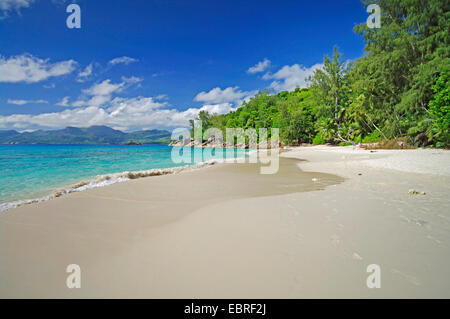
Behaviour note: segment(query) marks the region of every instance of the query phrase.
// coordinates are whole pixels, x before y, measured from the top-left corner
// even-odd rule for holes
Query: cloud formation
[[[195,118],[200,111],[207,111],[212,114],[224,114],[235,110],[244,100],[248,100],[257,91],[243,91],[238,86],[223,88],[217,87],[207,91],[202,91],[195,96],[194,100],[203,104],[199,107],[194,107],[183,110],[173,107],[167,102],[167,95],[158,95],[154,97],[120,97],[121,93],[131,86],[140,85],[142,78],[133,76],[129,77],[122,77],[120,81],[116,82],[110,79],[105,79],[83,89],[78,97],[73,99],[69,96],[64,96],[55,104],[64,108],[60,111],[43,113],[39,114],[17,114],[0,116],[0,129],[15,129],[21,131],[39,129],[54,129],[70,126],[85,127],[93,125],[105,125],[127,131],[155,128],[162,128],[185,127],[189,125],[189,120]],[[48,59],[44,60],[28,54],[7,58],[0,56],[0,82],[15,82],[33,83],[70,73],[77,69],[77,62],[70,60],[52,63]],[[79,69],[75,77],[75,81],[82,82],[92,76],[95,63],[91,63],[83,69]],[[49,103],[44,100],[18,100],[9,99],[8,104],[23,105],[29,103]],[[121,57],[109,61],[111,65],[132,63],[138,60],[127,57]]]
[[[88,95],[97,96],[101,96],[110,95],[115,92],[120,92],[124,86],[125,82],[115,84],[111,83],[111,79],[107,79],[102,82],[93,85],[89,88],[82,91]]]
[[[204,105],[198,110],[201,111],[206,111],[210,113],[211,114],[226,114],[232,111],[234,111],[236,110],[231,103],[223,103],[219,104]]]
[[[50,89],[54,88],[57,86],[53,83],[49,83],[51,84],[45,84],[44,83],[43,88]]]
[[[133,77],[122,77],[122,82],[118,83],[112,83],[110,79],[107,79],[99,83],[96,83],[87,89],[82,90],[83,95],[76,101],[75,101],[69,105],[68,102],[68,97],[65,101],[65,98],[60,102],[56,105],[65,106],[72,106],[76,107],[89,106],[100,106],[105,104],[111,101],[113,95],[121,92],[132,85],[136,84],[142,81],[142,79],[137,77],[131,76]]]
[[[0,129],[8,129],[27,130],[40,128],[47,129],[63,128],[68,126],[85,127],[93,125],[105,125],[127,131],[143,129],[162,128],[185,127],[189,125],[189,120],[197,116],[201,109],[214,113],[228,113],[232,108],[231,104],[226,103],[219,105],[206,105],[200,108],[192,108],[182,111],[173,108],[169,108],[167,102],[160,102],[151,97],[140,97],[130,98],[117,97],[111,100],[106,107],[95,106],[91,106],[67,109],[60,112],[44,113],[36,115],[26,114],[16,114],[8,116],[0,116]]]
[[[7,58],[0,56],[0,82],[16,83],[18,82],[33,83],[45,80],[51,77],[56,77],[68,74],[75,70],[77,64],[74,60],[70,60],[53,63],[49,63],[49,59],[41,59],[28,54],[22,54],[24,55],[14,56]]]
[[[214,88],[207,92],[203,91],[199,93],[195,96],[194,101],[202,102],[210,104],[235,103],[239,105],[245,100],[256,94],[256,91],[241,91],[238,86],[234,87],[230,87],[223,89],[219,87]]]
[[[19,105],[23,105],[32,103],[41,104],[47,104],[48,102],[48,101],[40,99],[41,100],[33,100],[15,99],[8,99],[7,102],[9,104]]]
[[[270,66],[271,62],[269,59],[265,58],[264,60],[259,62],[255,65],[251,67],[247,70],[247,73],[252,74],[259,73],[264,71]]]
[[[83,82],[87,80],[92,75],[93,69],[93,65],[91,62],[85,69],[78,73],[77,78],[77,82]]]
[[[0,19],[3,18],[7,17],[9,12],[12,11],[20,12],[20,9],[24,8],[28,8],[35,1],[33,0],[0,0],[0,9],[3,13]]]
[[[57,106],[61,106],[66,107],[70,106],[69,102],[69,98],[71,97],[68,96],[66,96],[62,98],[60,102],[56,103]]]
[[[124,64],[127,65],[131,63],[138,62],[138,59],[133,58],[125,56],[121,57],[118,57],[113,59],[109,61],[109,64],[114,65],[120,64]]]
[[[314,74],[314,71],[323,67],[323,64],[316,64],[308,68],[305,67],[298,64],[295,64],[291,66],[288,65],[284,66],[274,74],[270,73],[264,74],[263,79],[268,80],[273,79],[274,81],[270,84],[269,88],[276,92],[285,91],[289,91],[293,90],[297,87],[304,88],[308,86],[307,79]]]

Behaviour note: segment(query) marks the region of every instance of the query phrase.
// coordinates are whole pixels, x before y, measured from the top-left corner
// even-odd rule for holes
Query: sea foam
[[[124,171],[124,172],[100,175],[88,180],[82,181],[68,187],[55,190],[52,194],[38,198],[21,200],[10,202],[0,204],[0,212],[6,211],[25,205],[48,201],[71,193],[83,191],[90,189],[112,185],[117,183],[145,177],[158,176],[173,174],[200,169],[211,166],[218,163],[231,162],[226,159],[221,160],[215,159],[191,165],[160,169],[154,169],[138,171]]]

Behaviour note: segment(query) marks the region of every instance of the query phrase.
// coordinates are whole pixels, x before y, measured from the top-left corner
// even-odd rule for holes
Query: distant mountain
[[[92,126],[87,128],[68,127],[64,129],[48,131],[40,130],[29,132],[20,133],[14,130],[0,130],[0,144],[169,144],[171,133],[164,130],[147,130],[127,133],[104,126]]]

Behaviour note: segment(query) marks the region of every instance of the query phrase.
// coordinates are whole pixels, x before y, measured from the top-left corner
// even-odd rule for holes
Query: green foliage
[[[343,110],[347,104],[348,88],[348,67],[346,63],[342,61],[342,56],[339,52],[337,47],[334,47],[333,59],[331,59],[327,56],[324,57],[324,65],[323,69],[318,69],[310,79],[312,83],[311,88],[314,95],[319,103],[318,111],[323,116],[333,117],[337,125],[339,125],[343,119]]]
[[[446,147],[450,147],[450,94],[449,89],[450,85],[449,72],[448,68],[439,78],[436,83],[433,87],[434,94],[433,98],[430,102],[430,113],[433,118],[433,122],[432,126],[434,130],[433,132],[436,142],[435,141],[436,146],[441,147],[445,146]]]
[[[448,0],[432,0],[428,1],[416,0],[363,0],[364,5],[375,3],[381,7],[381,29],[369,29],[364,22],[355,28],[356,33],[363,35],[366,45],[365,50],[367,54],[362,58],[356,61],[355,66],[351,71],[353,91],[362,94],[364,98],[360,106],[369,127],[373,130],[381,130],[387,139],[405,135],[410,128],[418,124],[419,119],[428,115],[428,104],[432,97],[432,87],[439,75],[444,65],[448,64],[450,48],[450,41],[448,32],[450,27],[450,15],[448,9]]]
[[[426,146],[448,147],[450,138],[449,86],[450,52],[450,17],[448,0],[362,0],[365,6],[375,3],[381,7],[381,29],[369,29],[365,23],[356,26],[354,31],[363,36],[365,43],[365,55],[350,65],[335,46],[332,57],[324,56],[323,68],[316,70],[310,78],[310,87],[271,95],[266,91],[260,92],[234,112],[224,115],[202,115],[207,122],[202,125],[217,127],[225,132],[225,128],[279,128],[281,141],[287,144],[309,143],[320,144],[326,143],[347,144],[356,142],[371,143],[386,140],[408,139],[411,144]]]
[[[254,128],[259,135],[259,128],[265,128],[269,129],[269,139],[270,137],[270,128],[280,128],[280,140],[287,144],[311,143],[312,139],[315,134],[315,128],[316,112],[312,94],[309,89],[297,89],[291,92],[284,91],[276,95],[271,95],[266,91],[260,92],[248,102],[244,102],[242,107],[225,115],[211,115],[206,112],[201,112],[195,120],[201,120],[203,131],[211,127],[221,129],[225,137],[226,128],[241,128],[245,130],[249,128]],[[193,130],[196,121],[191,120],[191,129]]]
[[[320,134],[319,133],[314,137],[313,142],[314,145],[318,145],[325,144],[326,141],[322,138]]]
[[[317,122],[315,126],[319,136],[324,140],[327,141],[331,141],[335,135],[336,129],[336,124],[332,118],[320,117]]]
[[[374,143],[380,141],[382,139],[380,134],[379,131],[374,131],[374,132],[364,137],[362,140],[363,143]]]

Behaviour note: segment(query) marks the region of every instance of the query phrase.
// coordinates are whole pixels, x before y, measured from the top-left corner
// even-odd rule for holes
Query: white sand
[[[331,153],[337,153],[342,154],[340,159],[346,159],[350,160],[355,159],[361,160],[362,165],[363,163],[375,168],[385,168],[414,173],[431,174],[446,176],[450,176],[450,152],[442,149],[420,149],[396,150],[375,150],[371,151],[352,146],[344,147],[313,146],[311,150]],[[352,157],[345,157],[347,153]]]
[[[373,298],[450,297],[450,180],[448,176],[449,152],[421,150],[368,152],[350,147],[331,148],[321,146],[295,149],[282,155],[309,160],[296,164],[303,170],[311,173],[297,177],[291,170],[288,178],[268,180],[264,184],[273,187],[273,193],[279,193],[281,188],[292,189],[305,186],[305,176],[321,189],[322,183],[331,184],[331,176],[313,172],[331,173],[347,178],[344,182],[321,190],[304,192],[292,191],[278,195],[267,195],[267,187],[261,187],[261,180],[246,169],[230,172],[228,164],[182,175],[155,177],[128,182],[75,194],[34,206],[22,207],[0,216],[0,283],[0,297],[58,297],[229,298],[281,298],[350,297]],[[65,286],[65,264],[78,263],[82,269],[82,288],[69,290]],[[377,263],[381,268],[381,289],[368,289],[366,285],[366,266]],[[176,185],[184,189],[182,202],[176,203],[177,193],[169,193]],[[207,198],[208,191],[214,193],[217,186],[222,192],[214,198]],[[408,189],[424,191],[427,195],[409,195]],[[156,191],[158,200],[147,202],[147,195]],[[254,188],[260,196],[251,195]]]

